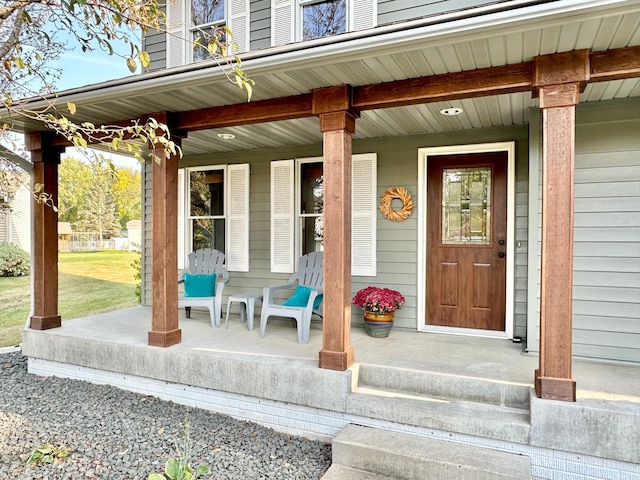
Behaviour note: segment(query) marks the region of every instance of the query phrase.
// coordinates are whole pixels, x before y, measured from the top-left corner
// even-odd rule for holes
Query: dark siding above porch
[[[269,47],[271,46],[271,4],[270,0],[251,0],[250,7],[250,49],[251,51]]]
[[[504,8],[508,8],[509,1],[499,0],[426,0],[378,0],[378,25],[382,25],[415,19],[474,9],[480,7],[500,4]]]

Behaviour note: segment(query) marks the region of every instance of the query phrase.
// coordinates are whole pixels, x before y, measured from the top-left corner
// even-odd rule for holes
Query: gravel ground
[[[188,457],[192,466],[203,464],[212,469],[206,479],[319,479],[331,464],[330,444],[279,433],[253,423],[240,421],[227,416],[187,407],[110,387],[74,380],[51,377],[44,378],[27,373],[27,359],[19,352],[0,354],[0,480],[35,479],[146,479],[150,472],[160,473],[167,459],[184,449],[187,431],[191,445]],[[67,449],[70,453],[66,460],[53,464],[27,465],[25,460],[35,448],[48,443]]]

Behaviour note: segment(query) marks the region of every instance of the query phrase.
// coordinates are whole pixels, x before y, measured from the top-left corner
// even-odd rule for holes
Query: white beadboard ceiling
[[[307,55],[291,56],[285,61],[279,60],[278,55],[265,59],[269,49],[245,61],[243,67],[256,82],[253,99],[258,100],[307,93],[313,89],[340,84],[362,85],[530,61],[534,56],[586,48],[597,51],[640,45],[640,1],[612,1],[607,5],[558,13],[541,18],[510,21],[501,17],[491,24],[475,28],[462,26],[440,34],[441,25],[421,29],[424,34],[401,39],[391,34],[380,35],[378,45],[360,48],[347,42],[341,49],[319,47],[314,58]],[[62,92],[61,99],[75,100],[78,107],[76,120],[93,122],[97,124],[137,117],[145,113],[160,111],[183,111],[221,105],[240,103],[246,100],[243,93],[223,79],[201,75],[196,78],[179,69],[162,76],[148,74],[124,81],[109,82],[79,91]],[[362,112],[356,123],[355,139],[450,131],[527,123],[527,109],[537,104],[529,92]],[[319,143],[322,139],[316,117],[190,133],[183,143],[185,156],[239,150]],[[588,102],[640,96],[640,78],[587,85],[580,102]],[[440,110],[453,105],[463,107],[464,114],[454,117],[441,116]],[[217,133],[233,133],[237,137],[231,141],[219,139]],[[27,131],[37,128],[26,123],[17,126]]]

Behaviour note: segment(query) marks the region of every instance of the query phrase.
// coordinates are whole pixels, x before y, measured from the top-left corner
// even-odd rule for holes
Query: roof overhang
[[[254,101],[309,95],[315,89],[345,84],[356,87],[530,62],[536,56],[585,48],[594,52],[640,45],[640,3],[623,0],[562,0],[548,2],[508,2],[511,8],[497,11],[484,11],[469,17],[456,16],[436,17],[301,43],[261,50],[243,55],[243,68],[255,80]],[[246,102],[246,95],[227,80],[225,69],[212,62],[205,62],[59,92],[57,102],[74,102],[78,108],[73,121],[88,121],[99,124],[138,118],[156,111],[182,112],[222,106],[241,105]],[[366,111],[359,120],[354,139],[527,123],[527,108],[537,104],[530,91],[517,91],[491,97],[461,98],[455,102],[466,111],[458,117],[442,117],[439,110],[452,105],[450,100]],[[208,129],[192,133],[182,142],[185,155],[319,142],[321,138],[316,117],[244,125],[225,126],[224,131],[236,135],[233,142],[218,138],[219,129]],[[588,88],[581,96],[581,102],[640,96],[640,79],[608,81],[604,88]],[[38,123],[15,117],[14,129],[25,132],[43,129]],[[39,98],[28,101],[29,108],[45,107],[46,103]]]

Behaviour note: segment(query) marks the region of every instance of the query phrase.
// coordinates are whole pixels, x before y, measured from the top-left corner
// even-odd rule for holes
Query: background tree
[[[106,168],[95,168],[92,170],[93,176],[92,187],[87,195],[84,206],[79,213],[79,220],[77,224],[77,228],[82,231],[89,232],[97,232],[101,240],[115,236],[120,236],[120,223],[112,190],[113,178]]]
[[[86,200],[90,191],[94,188],[91,181],[93,180],[91,168],[87,163],[77,158],[71,157],[64,157],[60,164],[58,174],[59,179],[58,181],[59,197],[58,201],[59,215],[60,222],[69,222],[75,227],[81,218],[80,213],[84,208]]]
[[[124,230],[128,221],[141,219],[141,174],[139,170],[132,168],[116,168],[116,179],[112,186],[113,195],[121,225]]]

